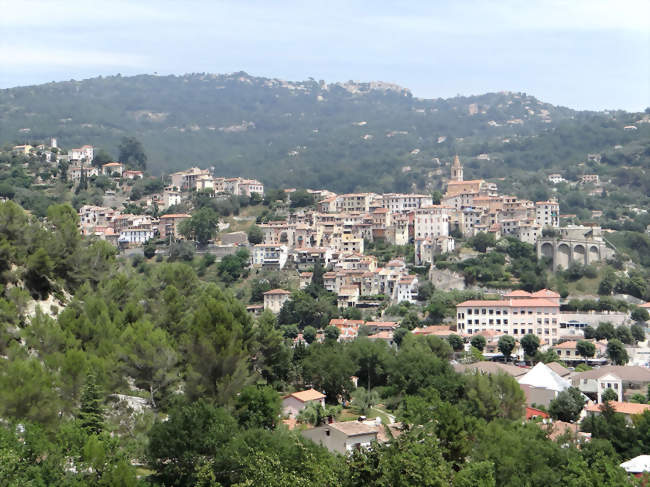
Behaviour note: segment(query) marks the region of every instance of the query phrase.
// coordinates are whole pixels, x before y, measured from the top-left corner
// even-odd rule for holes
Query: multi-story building
[[[551,294],[544,290],[538,294],[530,294],[523,291],[517,291],[506,296],[501,300],[471,300],[463,302],[457,305],[457,329],[459,333],[468,334],[474,334],[484,331],[492,331],[504,333],[519,338],[527,334],[537,335],[540,339],[553,343],[557,341],[559,336],[558,332],[560,315],[559,310],[559,295],[555,298],[556,293]]]
[[[370,204],[373,195],[369,193],[355,193],[351,194],[347,194],[339,195],[336,199],[336,210],[339,212],[350,212],[367,213],[369,212]]]
[[[535,203],[535,222],[543,228],[545,227],[559,228],[559,204],[555,201],[540,201]]]
[[[93,146],[89,145],[85,145],[80,148],[73,148],[68,151],[68,157],[70,162],[79,161],[89,163],[93,162],[94,156],[94,150]]]
[[[432,205],[432,200],[431,196],[419,194],[403,194],[389,193],[382,196],[382,207],[393,213],[399,213],[412,211],[423,207]]]
[[[154,230],[150,228],[128,228],[121,231],[118,240],[119,244],[143,244],[154,237]]]
[[[201,176],[210,176],[210,171],[206,169],[201,169],[194,167],[187,170],[178,172],[171,174],[171,186],[178,188],[180,190],[189,190],[195,188],[196,182]]]
[[[415,210],[414,221],[414,235],[416,239],[435,238],[441,236],[449,236],[449,215],[451,208],[444,206],[437,205],[435,206],[428,206]]]
[[[278,269],[283,269],[288,259],[288,249],[286,245],[264,244],[259,244],[254,246],[251,258],[253,266],[260,267]]]
[[[120,178],[124,170],[123,164],[116,162],[112,162],[102,165],[102,174],[108,176],[112,176],[116,173]]]
[[[191,218],[191,215],[187,214],[168,214],[160,217],[159,222],[159,234],[162,239],[171,238],[175,238],[179,235],[178,231],[178,227],[181,222]]]
[[[266,292],[263,294],[264,298],[264,309],[270,311],[275,314],[278,314],[281,310],[284,304],[290,297],[291,293],[288,291],[281,289],[275,289]]]

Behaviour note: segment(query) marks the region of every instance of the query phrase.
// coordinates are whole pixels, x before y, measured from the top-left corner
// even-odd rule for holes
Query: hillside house
[[[325,409],[325,397],[327,396],[312,388],[307,390],[292,393],[283,397],[282,402],[282,407],[283,415],[294,419],[302,410],[310,404],[316,404]]]
[[[274,289],[264,293],[264,310],[268,310],[277,315],[281,310],[285,302],[290,299],[291,292],[281,289]]]

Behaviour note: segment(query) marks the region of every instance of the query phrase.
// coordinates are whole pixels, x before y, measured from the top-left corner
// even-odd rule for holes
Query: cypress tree
[[[99,434],[103,429],[104,413],[102,403],[101,392],[96,382],[96,377],[92,374],[88,374],[84,388],[81,397],[81,406],[79,416],[82,427],[92,434]]]

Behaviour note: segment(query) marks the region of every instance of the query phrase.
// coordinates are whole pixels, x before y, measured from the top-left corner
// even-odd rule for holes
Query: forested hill
[[[0,90],[0,143],[38,142],[55,135],[63,148],[89,143],[104,149],[116,156],[118,142],[124,135],[134,135],[142,141],[149,157],[149,168],[154,174],[196,165],[204,167],[214,166],[216,175],[256,177],[271,186],[325,187],[339,191],[366,190],[405,191],[435,180],[438,159],[444,166],[457,151],[465,160],[468,176],[503,177],[513,171],[560,168],[585,160],[587,153],[603,151],[629,142],[650,140],[649,123],[638,124],[638,131],[625,131],[622,127],[638,122],[644,115],[621,112],[580,112],[547,104],[523,93],[498,93],[446,99],[418,99],[409,90],[384,83],[350,83],[327,84],[321,81],[288,82],[236,73],[229,75],[196,74],[177,76],[106,77]],[[490,160],[476,159],[479,154],[490,154]]]

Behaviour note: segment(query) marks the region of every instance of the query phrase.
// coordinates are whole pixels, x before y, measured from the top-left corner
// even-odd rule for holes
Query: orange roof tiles
[[[510,301],[506,300],[469,300],[458,304],[457,307],[505,307],[510,306]]]
[[[560,349],[572,349],[576,348],[577,344],[577,341],[567,341],[565,342],[564,342],[554,346],[553,348]]]
[[[271,295],[288,294],[292,294],[290,293],[292,292],[281,289],[277,288],[279,289],[273,289],[262,294],[267,295]]]
[[[287,398],[292,397],[302,402],[306,402],[315,400],[319,400],[324,398],[327,396],[312,388],[304,391],[295,392],[284,397]]]
[[[609,405],[615,410],[615,412],[624,414],[631,415],[643,414],[644,411],[650,410],[650,405],[646,404],[642,404],[627,402],[609,401]],[[600,412],[602,404],[595,404],[595,403],[587,406],[586,410],[590,412]]]

